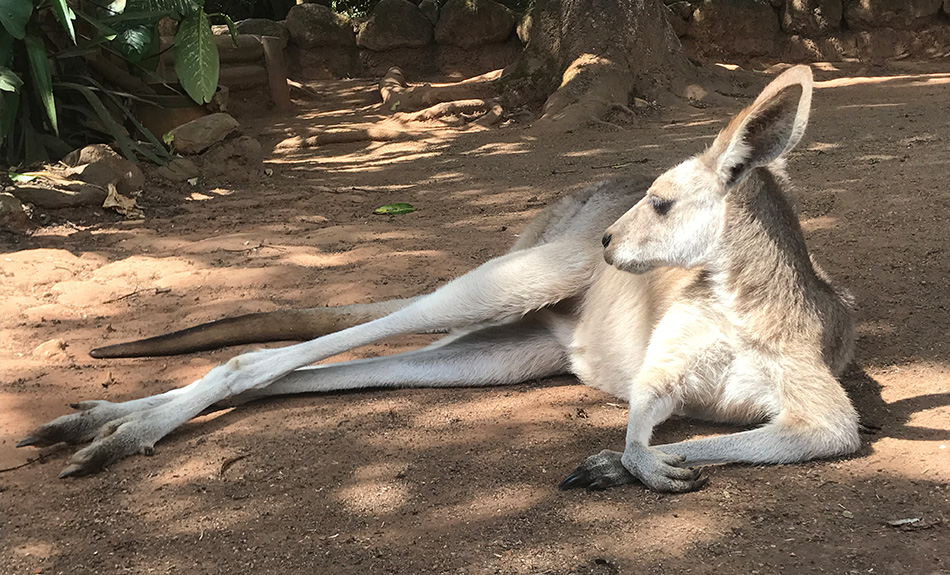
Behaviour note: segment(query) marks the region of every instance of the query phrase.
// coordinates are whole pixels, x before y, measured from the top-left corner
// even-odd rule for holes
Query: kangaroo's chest
[[[756,351],[744,343],[741,335],[724,314],[700,296],[690,296],[684,276],[653,278],[618,272],[608,272],[611,276],[595,283],[579,317],[570,348],[572,369],[583,383],[626,400],[641,387],[650,387],[674,397],[678,412],[698,418],[739,423],[750,423],[764,420],[776,412],[779,398],[769,376],[769,368]]]

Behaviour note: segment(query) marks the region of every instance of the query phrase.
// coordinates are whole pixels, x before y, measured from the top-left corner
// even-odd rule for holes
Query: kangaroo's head
[[[606,230],[603,240],[605,261],[617,268],[635,273],[642,273],[659,266],[690,268],[709,263],[721,236],[727,195],[744,181],[754,169],[766,166],[780,159],[798,143],[807,125],[812,91],[812,72],[807,66],[796,66],[786,71],[769,84],[754,102],[733,119],[705,152],[678,165],[658,177],[641,200]]]

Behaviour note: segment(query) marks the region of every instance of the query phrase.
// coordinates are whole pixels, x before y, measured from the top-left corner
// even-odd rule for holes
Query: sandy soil
[[[307,150],[279,149],[267,157],[272,176],[235,172],[231,181],[203,181],[197,188],[154,182],[140,198],[148,218],[131,223],[99,210],[53,213],[34,236],[0,236],[2,360],[0,439],[0,573],[295,573],[609,574],[624,573],[950,573],[950,348],[948,342],[950,67],[931,65],[821,73],[809,134],[788,163],[811,249],[827,270],[856,294],[859,304],[856,366],[843,380],[870,431],[863,449],[850,459],[771,467],[726,466],[710,470],[711,482],[700,492],[667,497],[634,487],[595,493],[557,491],[556,483],[588,455],[602,448],[621,448],[626,411],[614,399],[564,378],[495,389],[380,391],[277,399],[201,417],[159,443],[154,457],[132,457],[96,475],[72,481],[55,478],[73,448],[14,449],[30,428],[69,410],[68,403],[85,398],[130,399],[190,382],[238,349],[174,358],[95,361],[88,349],[242,312],[356,302],[422,293],[504,251],[524,222],[564,191],[583,182],[658,172],[706,146],[732,109],[650,110],[618,130],[596,128],[545,138],[516,123],[479,133],[442,131],[415,142],[337,145]],[[316,85],[321,97],[298,104],[299,115],[244,117],[247,134],[273,134],[275,129],[363,121],[351,110],[374,102],[371,80]],[[658,429],[659,442],[730,430],[679,419]],[[421,336],[390,341],[348,354],[348,358],[400,351],[427,341]],[[372,216],[375,206],[408,200],[418,211],[404,216]],[[270,150],[281,137],[260,137]],[[916,522],[894,527],[887,522],[915,518]]]

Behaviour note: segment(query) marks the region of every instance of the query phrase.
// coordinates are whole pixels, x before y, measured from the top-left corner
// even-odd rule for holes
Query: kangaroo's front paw
[[[74,444],[91,441],[105,424],[125,414],[117,404],[106,401],[85,401],[78,403],[70,404],[78,412],[62,416],[36,428],[30,432],[29,436],[19,442],[16,447],[34,446],[39,447],[46,447],[62,442]]]
[[[657,449],[641,445],[634,446],[628,445],[620,459],[624,467],[651,489],[658,492],[681,493],[698,490],[707,483],[708,477],[700,467],[696,469],[681,467],[684,459],[681,455],[668,454]]]
[[[154,451],[153,447],[154,441],[150,439],[149,429],[131,416],[109,422],[100,431],[93,443],[77,452],[70,458],[69,465],[59,474],[60,478],[85,475],[97,472],[113,463],[133,454],[140,454],[151,455]]]
[[[589,457],[573,472],[558,485],[560,489],[586,488],[590,490],[601,490],[615,486],[636,483],[636,479],[623,465],[621,461],[621,453],[605,450]]]

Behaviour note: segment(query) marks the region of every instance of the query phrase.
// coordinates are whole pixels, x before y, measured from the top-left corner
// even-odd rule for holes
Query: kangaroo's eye
[[[674,202],[672,199],[663,199],[656,196],[650,196],[650,203],[656,214],[663,216],[669,212]]]

